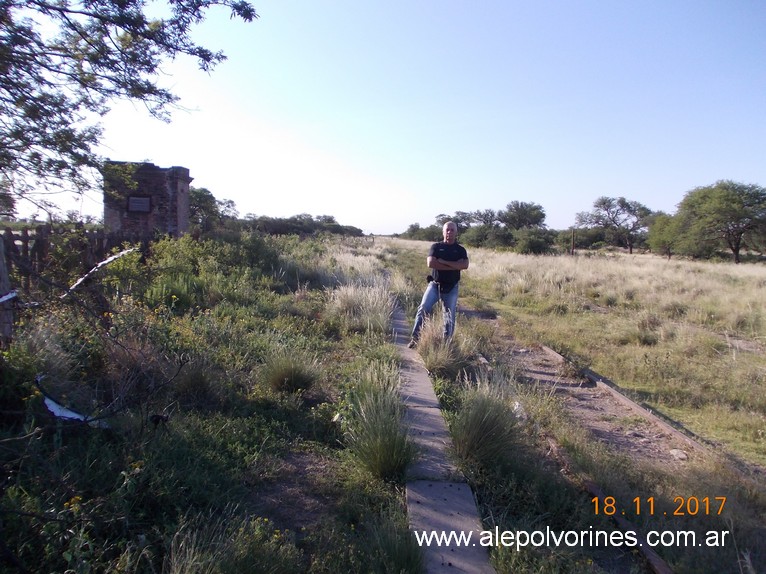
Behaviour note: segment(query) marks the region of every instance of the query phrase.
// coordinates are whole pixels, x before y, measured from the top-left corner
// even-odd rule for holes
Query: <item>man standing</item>
[[[429,282],[417,311],[411,340],[408,346],[412,348],[416,346],[423,323],[426,315],[430,314],[437,301],[441,300],[444,308],[444,339],[449,340],[454,332],[460,276],[461,270],[467,269],[469,265],[468,256],[464,247],[457,243],[457,226],[454,222],[450,221],[443,225],[443,241],[435,243],[431,246],[427,259],[427,265],[432,271],[433,280]]]

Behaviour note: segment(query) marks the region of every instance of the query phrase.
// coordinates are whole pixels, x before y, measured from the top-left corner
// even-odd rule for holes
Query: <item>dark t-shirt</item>
[[[429,256],[448,261],[453,262],[468,258],[467,253],[464,247],[456,242],[452,244],[444,242],[438,242],[431,245],[429,252]],[[447,286],[451,286],[457,283],[460,279],[460,270],[440,270],[432,269],[432,275],[435,281]]]

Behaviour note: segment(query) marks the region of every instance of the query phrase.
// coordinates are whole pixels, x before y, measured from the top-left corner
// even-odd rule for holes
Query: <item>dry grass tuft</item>
[[[473,461],[485,467],[494,467],[502,463],[512,450],[514,435],[516,427],[515,417],[501,389],[491,386],[484,381],[465,391],[461,406],[452,420],[450,425],[455,451],[460,458],[467,461]]]
[[[360,282],[339,286],[330,293],[327,309],[330,315],[339,318],[348,332],[361,332],[386,333],[390,331],[394,307],[394,301],[388,291],[388,287],[385,281],[379,280],[367,284]]]
[[[269,358],[263,367],[262,372],[263,379],[273,391],[287,393],[294,393],[310,389],[319,378],[319,369],[316,360],[308,357],[301,353],[289,352],[285,349],[277,352]]]
[[[346,440],[349,450],[369,472],[380,479],[396,481],[401,479],[415,454],[415,448],[408,435],[407,429],[403,422],[404,407],[397,391],[400,382],[397,364],[389,363],[373,363],[361,374],[359,383],[354,389],[351,395],[350,415],[346,432]]]
[[[465,337],[458,332],[448,341],[444,340],[441,316],[440,312],[431,317],[426,319],[421,330],[417,348],[427,370],[434,375],[449,378],[454,378],[470,367],[477,352],[477,340]]]

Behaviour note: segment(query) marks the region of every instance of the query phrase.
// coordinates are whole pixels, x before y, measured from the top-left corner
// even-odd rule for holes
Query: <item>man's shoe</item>
[[[408,343],[407,347],[411,349],[415,348],[417,344],[417,341],[413,339]]]

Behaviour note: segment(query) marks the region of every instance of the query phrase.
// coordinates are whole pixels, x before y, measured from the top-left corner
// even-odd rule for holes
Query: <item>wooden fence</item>
[[[14,320],[13,316],[14,302],[12,289],[17,287],[27,291],[38,286],[49,262],[51,251],[54,245],[64,246],[76,262],[77,272],[85,273],[107,257],[113,249],[126,243],[148,245],[150,238],[137,234],[107,233],[102,230],[87,230],[82,225],[54,227],[46,224],[32,228],[25,228],[15,231],[10,228],[5,228],[0,245],[0,299],[11,296],[0,303],[0,348],[6,348],[12,337]],[[12,285],[10,278],[15,269],[21,285]]]
[[[107,233],[102,229],[89,230],[80,225],[55,227],[48,225],[43,225],[33,228],[26,228],[16,231],[6,227],[3,236],[6,269],[9,274],[15,269],[21,278],[21,287],[26,290],[35,285],[36,278],[40,276],[49,260],[52,245],[56,242],[66,239],[66,248],[75,255],[83,272],[87,271],[100,261],[106,258],[113,249],[120,246],[126,242],[146,245],[150,239],[139,234]]]

